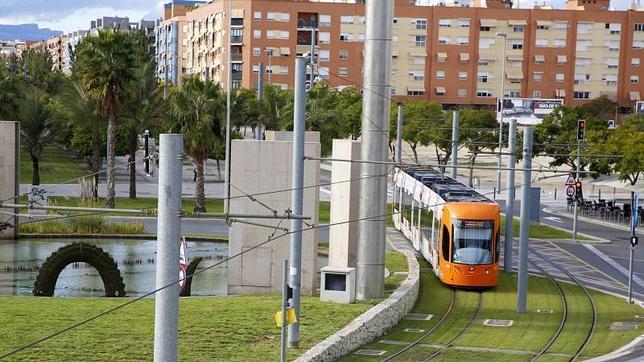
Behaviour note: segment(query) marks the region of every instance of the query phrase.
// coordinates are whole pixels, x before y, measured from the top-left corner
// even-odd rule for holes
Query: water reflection
[[[26,239],[13,242],[0,242],[0,295],[32,295],[32,291],[39,267],[56,249],[73,242],[84,242],[96,245],[106,251],[116,260],[125,284],[127,296],[139,296],[155,288],[156,240],[77,239]],[[59,296],[104,296],[103,283],[96,269],[84,263],[75,263],[67,266],[59,276],[54,295]],[[227,290],[227,265],[224,263],[195,276],[192,283],[192,295],[225,295]],[[188,258],[202,257],[198,271],[221,261],[228,254],[228,246],[224,243],[188,242]]]

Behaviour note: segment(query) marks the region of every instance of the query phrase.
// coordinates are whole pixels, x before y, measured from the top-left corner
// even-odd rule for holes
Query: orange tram
[[[454,179],[428,167],[404,167],[395,169],[393,187],[393,223],[432,266],[434,272],[443,283],[453,286],[471,288],[481,288],[496,286],[499,271],[500,207],[490,199]]]

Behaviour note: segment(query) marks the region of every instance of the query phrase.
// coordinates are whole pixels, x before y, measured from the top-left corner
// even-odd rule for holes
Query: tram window
[[[449,249],[450,243],[450,239],[448,230],[446,226],[443,226],[442,233],[442,239],[441,243],[443,259],[449,262],[449,258],[448,260],[450,254]]]
[[[453,225],[455,225],[453,232],[453,238],[454,242],[452,260],[454,262],[464,264],[488,264],[492,263],[492,245],[493,239],[492,230],[492,222],[487,220],[483,221],[473,220],[453,220]]]

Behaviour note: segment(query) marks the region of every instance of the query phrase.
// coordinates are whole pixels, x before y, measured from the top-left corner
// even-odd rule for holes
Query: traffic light
[[[578,120],[577,139],[577,141],[583,141],[585,137],[585,120],[581,119],[579,120]]]
[[[581,181],[576,181],[575,184],[575,196],[577,200],[579,200],[583,199],[582,189],[582,185]]]

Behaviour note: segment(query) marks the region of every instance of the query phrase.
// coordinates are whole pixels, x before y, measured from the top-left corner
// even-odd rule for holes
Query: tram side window
[[[449,257],[450,253],[449,249],[450,245],[450,239],[448,230],[446,226],[443,226],[442,233],[441,248],[442,246],[442,255],[444,260],[449,261]]]

